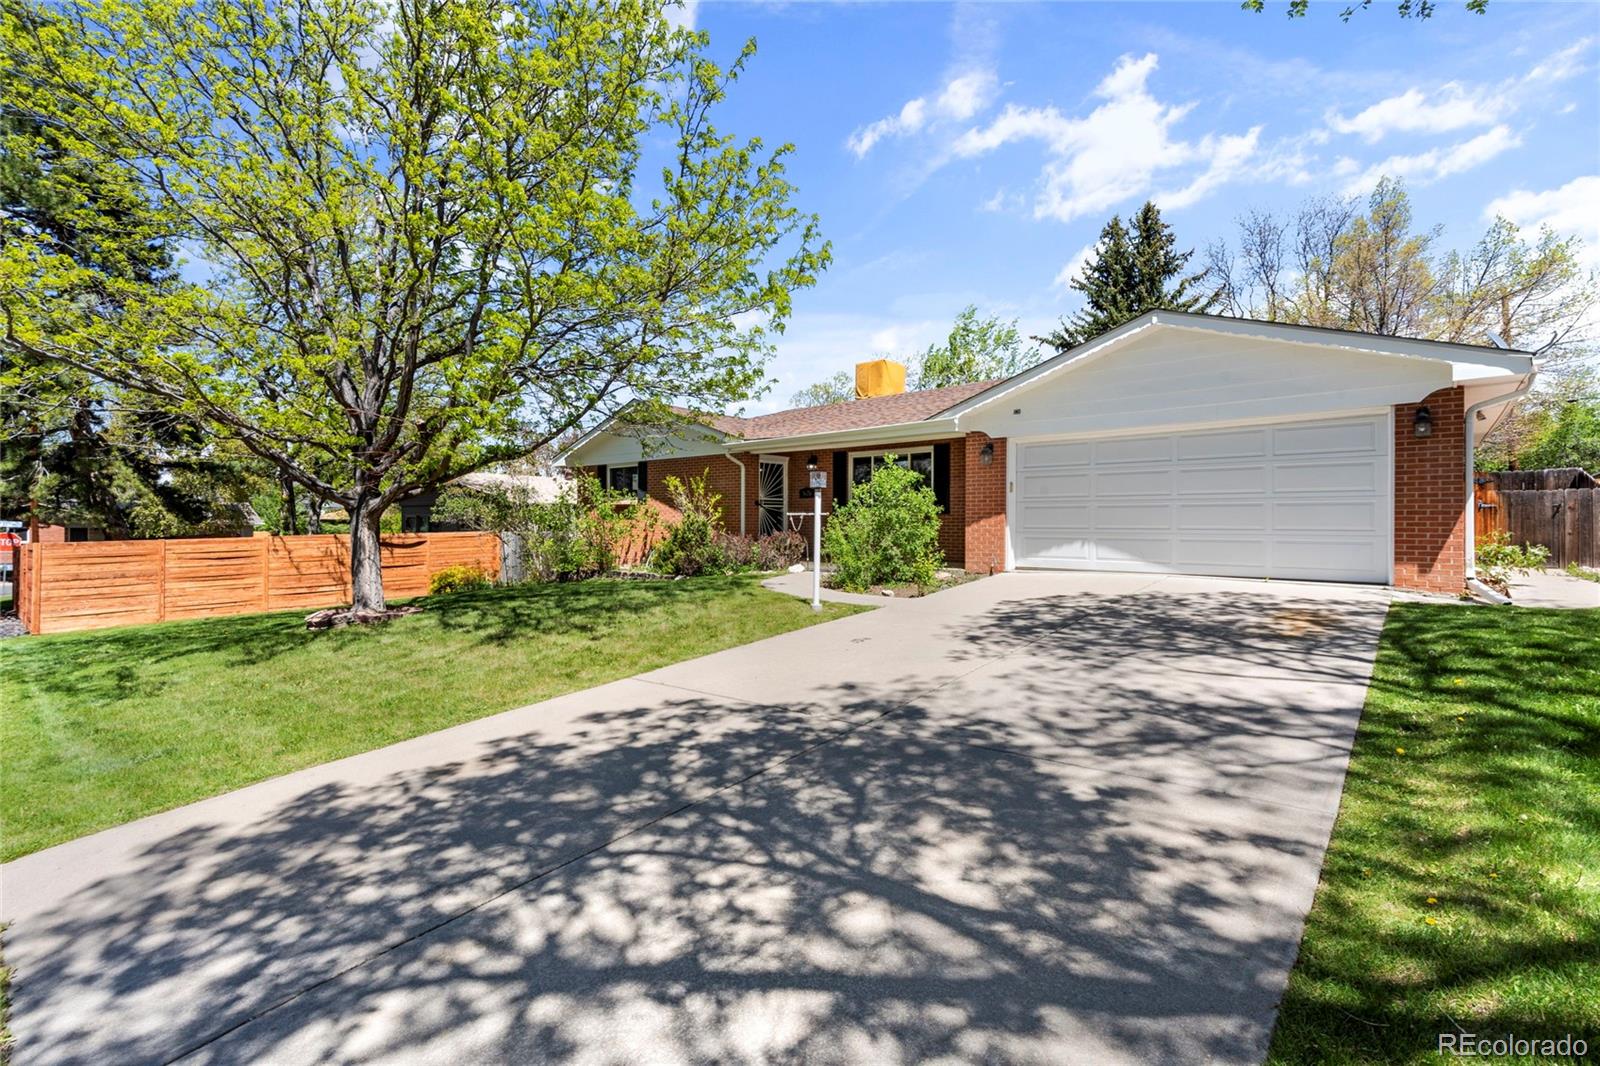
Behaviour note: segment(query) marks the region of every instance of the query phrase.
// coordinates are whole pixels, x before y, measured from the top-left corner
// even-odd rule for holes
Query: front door
[[[768,536],[783,530],[785,522],[786,495],[786,461],[761,459],[759,463],[758,511],[759,515],[758,530],[760,536]]]

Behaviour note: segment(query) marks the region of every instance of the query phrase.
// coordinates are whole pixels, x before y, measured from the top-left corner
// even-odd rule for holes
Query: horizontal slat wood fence
[[[209,538],[30,544],[16,550],[14,597],[19,618],[31,633],[49,633],[219,615],[321,608],[350,602],[349,539],[339,535],[304,535],[287,537]],[[498,576],[500,564],[499,537],[492,533],[467,532],[385,536],[380,546],[386,597],[396,599],[425,594],[432,574],[451,565],[471,565]]]
[[[1594,487],[1596,481],[1582,470],[1502,471],[1477,475],[1475,533],[1480,538],[1495,532],[1505,532],[1512,543],[1542,545],[1550,550],[1549,566],[1561,568],[1571,564],[1600,569],[1600,487]]]

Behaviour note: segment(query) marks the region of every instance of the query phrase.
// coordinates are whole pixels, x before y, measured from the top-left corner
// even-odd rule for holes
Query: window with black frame
[[[637,465],[622,465],[607,467],[608,487],[613,490],[623,492],[637,496],[639,492],[639,473]]]
[[[851,484],[861,484],[868,480],[876,469],[891,455],[898,466],[918,472],[931,487],[933,483],[933,450],[918,448],[903,452],[851,453]]]

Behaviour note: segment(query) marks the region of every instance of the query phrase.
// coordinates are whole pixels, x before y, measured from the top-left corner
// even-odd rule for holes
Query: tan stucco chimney
[[[856,397],[860,399],[905,393],[906,369],[904,365],[888,359],[878,359],[857,364],[855,369]]]

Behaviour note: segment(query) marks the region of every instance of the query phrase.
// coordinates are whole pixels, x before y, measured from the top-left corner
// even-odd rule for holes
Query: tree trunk
[[[308,534],[322,534],[321,513],[324,501],[319,497],[308,493]]]
[[[386,609],[381,568],[379,523],[382,515],[361,502],[357,507],[351,509],[351,550],[352,610],[359,612],[380,612]]]
[[[296,499],[294,481],[284,477],[280,482],[281,503],[280,530],[281,535],[293,535],[297,532],[296,509]]]

